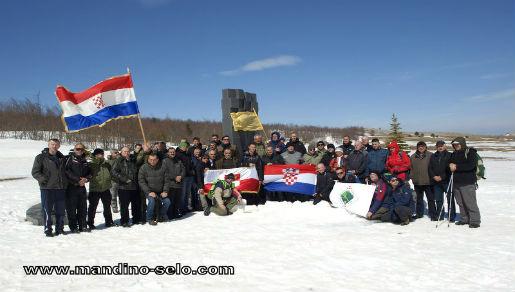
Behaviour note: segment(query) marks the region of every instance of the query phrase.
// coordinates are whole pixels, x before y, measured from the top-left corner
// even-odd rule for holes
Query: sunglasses
[[[337,175],[343,175],[345,173],[343,172],[337,172]]]
[[[394,178],[389,181],[392,182],[398,181],[398,179]]]
[[[84,148],[75,148],[76,151],[84,151]]]

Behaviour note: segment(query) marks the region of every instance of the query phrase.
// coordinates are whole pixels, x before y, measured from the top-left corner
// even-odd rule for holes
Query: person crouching
[[[246,205],[246,201],[242,199],[241,195],[235,187],[233,183],[235,179],[234,173],[230,173],[226,175],[224,180],[219,180],[214,182],[208,194],[208,201],[211,200],[211,207],[206,208],[205,213],[206,216],[213,212],[218,215],[222,216],[229,215],[233,214],[238,209],[238,205]]]

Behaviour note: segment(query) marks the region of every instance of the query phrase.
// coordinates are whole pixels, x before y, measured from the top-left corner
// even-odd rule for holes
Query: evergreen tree
[[[401,130],[400,123],[397,118],[395,114],[392,114],[392,116],[390,126],[390,131],[388,135],[388,143],[389,143],[394,140],[397,142],[401,150],[408,150],[409,152],[409,147],[404,140],[404,135]]]

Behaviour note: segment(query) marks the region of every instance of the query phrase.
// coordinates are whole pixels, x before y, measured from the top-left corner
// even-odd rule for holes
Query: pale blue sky
[[[53,91],[58,83],[74,91],[80,91],[107,77],[124,73],[128,65],[131,69],[140,108],[144,116],[221,120],[220,97],[222,88],[240,88],[258,94],[262,121],[335,126],[358,125],[387,128],[391,114],[396,113],[406,131],[460,131],[496,134],[515,130],[515,1],[279,1],[112,0],[96,1],[7,1],[0,2],[0,99],[33,97],[40,90],[42,103],[53,105],[57,103]]]

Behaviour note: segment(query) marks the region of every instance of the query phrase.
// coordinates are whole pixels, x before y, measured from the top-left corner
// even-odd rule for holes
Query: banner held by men
[[[314,165],[286,164],[288,165],[266,165],[264,169],[264,185],[265,189],[271,192],[288,192],[309,195],[314,195],[316,191],[316,169]]]
[[[351,213],[362,217],[366,217],[366,215],[369,210],[370,206],[375,190],[375,186],[356,183],[344,183],[336,182],[330,194],[330,200],[333,206],[340,208],[344,208]]]
[[[239,192],[252,193],[258,193],[259,191],[260,185],[257,171],[255,167],[240,167],[240,168],[209,170],[205,173],[204,180],[204,191],[207,193],[210,189],[213,183],[214,183],[218,180],[223,180],[227,174],[232,173],[236,176],[234,182],[236,188]]]

